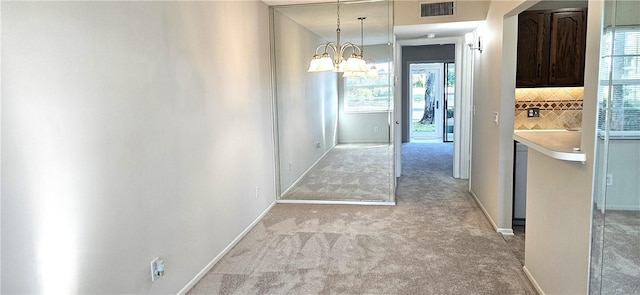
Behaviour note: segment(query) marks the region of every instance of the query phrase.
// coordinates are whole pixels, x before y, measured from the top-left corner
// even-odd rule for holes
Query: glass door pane
[[[452,142],[454,139],[454,120],[455,98],[455,63],[445,63],[445,78],[444,105],[445,103],[444,112],[444,134],[443,141],[448,142]]]
[[[409,67],[411,83],[410,91],[411,113],[411,141],[425,141],[442,142],[444,126],[444,108],[445,102],[444,97],[444,87],[445,67],[443,63],[411,63]]]

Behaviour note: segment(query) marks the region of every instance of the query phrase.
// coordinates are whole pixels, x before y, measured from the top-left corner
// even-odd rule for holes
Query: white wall
[[[545,294],[587,294],[589,262],[590,228],[590,215],[591,211],[590,198],[591,190],[588,167],[578,162],[570,162],[553,159],[530,148],[528,153],[526,225],[525,254],[525,267],[538,285]]]
[[[525,268],[540,290],[548,294],[585,294],[588,280],[589,236],[593,163],[594,156],[593,151],[595,128],[598,66],[599,56],[600,12],[597,1],[591,1],[589,9],[582,136],[582,149],[587,155],[587,164],[559,161],[533,151],[529,153],[529,163],[527,191],[527,236],[525,250]],[[475,55],[474,74],[474,104],[471,191],[477,198],[498,230],[506,233],[510,227],[511,195],[510,186],[512,163],[512,152],[513,110],[515,66],[514,54],[517,37],[515,15],[538,1],[493,1],[490,7],[485,28],[481,28],[484,44],[483,53]],[[493,112],[500,112],[499,125],[493,122]]]
[[[273,138],[272,130],[268,7],[261,2],[238,1],[234,2],[2,2],[2,289],[2,293],[177,293],[263,212],[275,199]],[[149,275],[149,263],[156,255],[165,259],[166,275],[152,284]],[[256,186],[260,186],[260,196],[256,198]]]
[[[318,45],[326,42],[318,36],[312,33],[279,12],[275,11],[274,16],[275,55],[277,108],[278,116],[280,176],[281,193],[285,191],[292,186],[299,177],[337,143],[338,92],[337,83],[337,74],[332,72],[322,72],[308,73],[307,70],[311,56]]]
[[[640,210],[640,140],[622,140],[610,139],[609,143],[606,173],[612,175],[613,179],[612,185],[606,185],[606,198],[603,200],[599,193],[594,195],[597,197],[596,203],[600,209],[604,205],[602,201],[606,201],[606,210]],[[599,164],[604,158],[604,149],[598,149],[598,153],[597,160]],[[606,179],[596,179],[599,185],[603,185]],[[598,147],[603,146],[603,139],[598,139]]]
[[[600,35],[602,31],[602,1],[589,1],[585,61],[585,74],[584,101],[581,140],[581,150],[588,156],[585,164],[554,160],[530,149],[528,161],[527,208],[527,235],[525,249],[525,268],[545,294],[588,294],[590,233],[593,187],[594,182],[593,175],[595,158],[594,147],[595,143],[598,88],[598,78],[600,55]]]
[[[345,112],[344,99],[344,78],[338,77],[339,92],[341,93],[338,106],[339,110],[338,131],[338,141],[341,143],[389,143],[389,112],[351,113]],[[365,46],[364,50],[366,59],[370,59],[376,62],[390,62],[392,55],[392,49],[390,45],[383,44],[381,45],[375,45]],[[392,101],[389,101],[391,107]]]
[[[513,147],[513,132],[516,56],[517,34],[517,16],[513,17],[513,10],[525,10],[524,6],[533,4],[526,1],[493,1],[490,6],[485,26],[478,29],[483,41],[483,53],[476,52],[474,60],[472,137],[472,157],[470,188],[473,195],[479,200],[495,228],[499,231],[509,233],[511,229]],[[494,113],[498,113],[498,124],[494,120]]]

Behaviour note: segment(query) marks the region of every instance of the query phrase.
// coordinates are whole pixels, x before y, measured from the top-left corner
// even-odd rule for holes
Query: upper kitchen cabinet
[[[586,9],[571,9],[565,9],[523,12],[519,15],[518,26],[518,47],[516,87],[576,86],[584,86],[584,68],[586,29]]]

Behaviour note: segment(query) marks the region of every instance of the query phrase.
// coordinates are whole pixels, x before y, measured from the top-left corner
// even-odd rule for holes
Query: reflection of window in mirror
[[[605,28],[603,39],[603,64],[600,71],[607,71],[611,68],[612,72],[610,77],[606,72],[601,72],[601,77],[610,78],[611,80],[610,86],[601,87],[602,95],[605,100],[610,93],[611,97],[611,130],[614,136],[632,135],[637,137],[640,130],[640,72],[638,71],[640,63],[640,25],[625,25]],[[604,116],[600,116],[600,121],[604,120]]]
[[[391,74],[390,63],[386,62],[383,63],[375,63],[375,66],[378,71],[378,77],[344,77],[344,103],[345,111],[349,113],[382,112],[386,112],[390,111],[392,95],[389,78]]]

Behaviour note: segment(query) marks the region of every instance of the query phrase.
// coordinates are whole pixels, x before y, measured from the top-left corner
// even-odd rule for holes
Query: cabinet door
[[[516,83],[518,87],[536,86],[546,83],[546,74],[548,71],[548,63],[543,59],[546,55],[543,49],[549,46],[545,44],[545,13],[541,12],[539,13],[523,13],[519,15],[518,22],[517,66]]]
[[[584,58],[586,32],[585,27],[585,20],[586,16],[584,11],[568,11],[552,13],[551,17],[550,59],[549,81],[549,85],[564,86],[580,86],[584,85]]]

